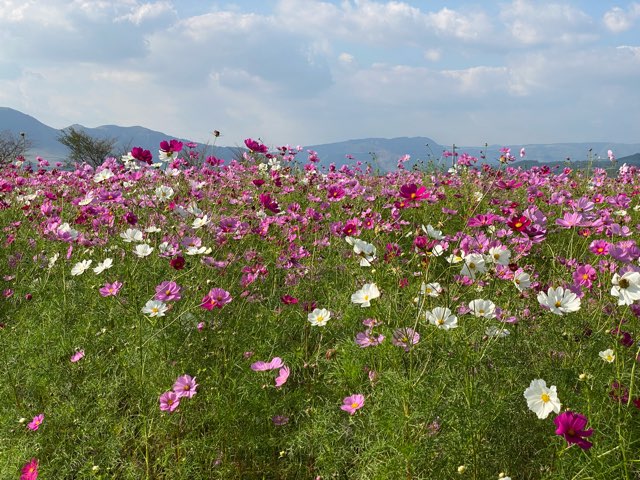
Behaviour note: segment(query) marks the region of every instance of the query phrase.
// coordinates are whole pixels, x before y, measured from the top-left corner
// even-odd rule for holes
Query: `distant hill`
[[[383,171],[395,169],[399,158],[406,154],[412,156],[407,168],[417,163],[425,165],[430,162],[437,163],[441,161],[446,165],[450,165],[450,159],[442,159],[442,153],[454,147],[450,145],[444,146],[427,137],[400,137],[391,139],[377,138],[354,139],[334,143],[306,146],[304,151],[299,154],[300,161],[306,161],[306,150],[316,150],[323,166],[334,163],[339,166],[360,161],[373,165]],[[640,153],[640,143],[632,144],[597,142],[573,143],[508,145],[517,158],[520,148],[524,147],[526,151],[525,161],[515,163],[522,166],[541,164],[535,162],[564,164],[568,159],[573,163],[586,161],[590,158],[594,164],[601,162],[608,165],[607,152],[610,148],[618,158],[617,164],[635,164]],[[35,118],[10,108],[0,106],[0,132],[7,130],[17,135],[22,131],[33,145],[28,156],[32,158],[38,155],[52,161],[64,161],[69,151],[57,139],[61,131],[43,124]],[[94,128],[88,128],[81,125],[72,125],[97,138],[117,138],[116,152],[124,152],[135,146],[144,147],[156,155],[161,141],[178,137],[139,126],[124,127],[115,125],[105,125]],[[456,146],[456,152],[469,154],[480,158],[484,151],[486,159],[480,161],[495,164],[504,145],[493,144],[485,147],[471,146]],[[237,155],[239,147],[209,147],[210,154],[229,160]],[[198,143],[198,148],[206,147]],[[179,139],[186,142],[190,139]]]

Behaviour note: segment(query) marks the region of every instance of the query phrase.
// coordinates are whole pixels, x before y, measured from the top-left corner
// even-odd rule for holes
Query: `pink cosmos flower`
[[[33,458],[26,464],[25,464],[21,470],[20,480],[37,480],[38,474],[38,459]]]
[[[196,382],[196,378],[185,374],[185,375],[178,377],[176,381],[173,386],[173,390],[178,398],[189,398],[193,397],[197,393],[195,389],[199,386]]]
[[[245,145],[252,151],[258,153],[267,153],[269,148],[265,145],[261,143],[250,138],[248,138],[244,140]]]
[[[286,383],[290,374],[290,369],[286,366],[282,366],[284,367],[280,368],[278,376],[275,379],[275,384],[276,388],[279,388]]]
[[[204,297],[200,306],[206,310],[212,310],[213,308],[217,308],[221,309],[225,305],[231,302],[232,298],[229,292],[220,288],[212,288],[208,294]]]
[[[593,429],[584,430],[588,421],[586,416],[569,411],[565,411],[554,418],[554,422],[557,428],[555,433],[564,437],[569,445],[576,444],[584,450],[590,449],[593,444],[582,437],[590,437],[593,433]]]
[[[607,241],[600,239],[602,240],[594,240],[589,246],[589,250],[594,254],[603,256],[608,254],[611,246]]]
[[[284,363],[280,357],[275,357],[269,362],[259,361],[252,364],[250,368],[254,371],[266,371],[280,368],[284,366]]]
[[[392,345],[403,347],[406,352],[410,350],[412,345],[414,345],[418,343],[420,339],[420,334],[408,326],[404,328],[400,328],[395,330],[393,334],[392,341]]]
[[[354,394],[343,399],[343,404],[340,408],[345,411],[352,415],[359,409],[364,405],[365,399],[364,395],[358,394]]]
[[[123,284],[118,281],[116,281],[110,284],[106,283],[99,291],[101,295],[101,296],[105,297],[112,296],[116,296],[120,290]]]
[[[78,350],[71,356],[70,361],[73,363],[75,363],[82,359],[85,355],[85,354],[84,350]]]
[[[593,281],[595,281],[597,277],[596,271],[590,264],[586,264],[578,267],[573,274],[573,278],[575,285],[583,286],[587,288],[591,288]]]
[[[162,394],[159,398],[160,408],[161,411],[165,411],[172,412],[177,409],[180,403],[180,397],[178,397],[174,391],[167,391]]]
[[[27,426],[30,430],[34,431],[38,430],[44,419],[44,414],[38,414],[40,415],[36,415],[33,419]]]
[[[172,281],[164,281],[155,288],[156,294],[154,297],[155,300],[164,301],[162,302],[177,300],[181,300],[181,287]]]

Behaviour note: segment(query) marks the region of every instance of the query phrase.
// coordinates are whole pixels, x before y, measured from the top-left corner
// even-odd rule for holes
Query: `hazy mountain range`
[[[307,146],[303,148],[316,151],[322,163],[351,164],[358,160],[371,163],[383,170],[394,169],[398,159],[406,154],[411,156],[410,166],[415,162],[441,162],[443,151],[453,149],[453,145],[441,145],[428,137],[402,137],[393,139],[375,138],[358,139],[326,144]],[[630,144],[599,142],[570,143],[513,145],[505,144],[519,160],[518,153],[523,146],[526,151],[527,166],[535,165],[535,161],[546,163],[564,163],[568,158],[573,162],[592,160],[608,164],[607,151],[611,148],[620,163],[640,164],[640,143]],[[45,125],[31,116],[7,107],[0,107],[0,132],[8,131],[17,136],[22,132],[32,145],[27,157],[31,159],[40,156],[52,162],[66,160],[68,149],[56,140],[62,131]],[[80,125],[71,125],[75,128],[86,131],[89,135],[100,138],[117,138],[114,154],[121,154],[136,146],[151,150],[155,157],[161,141],[178,137],[166,133],[155,131],[139,126],[125,127],[114,125],[105,125],[90,129]],[[469,154],[477,157],[486,154],[486,162],[495,162],[503,145],[482,146],[456,146],[456,152]],[[234,158],[245,145],[229,146],[208,146],[208,153],[228,160]],[[306,161],[306,151],[299,154],[301,160]],[[205,148],[200,143],[198,148]],[[179,139],[186,142],[190,139]]]

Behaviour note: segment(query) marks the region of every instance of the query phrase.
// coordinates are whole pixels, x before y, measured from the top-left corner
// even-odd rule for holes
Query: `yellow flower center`
[[[355,409],[356,408],[358,408],[359,404],[357,402],[353,402],[351,405],[351,407]]]
[[[548,394],[547,393],[543,393],[541,396],[541,400],[545,403],[549,402],[550,400],[550,398]]]
[[[555,307],[557,307],[557,308],[561,306],[561,302],[560,301],[556,301],[555,303]]]

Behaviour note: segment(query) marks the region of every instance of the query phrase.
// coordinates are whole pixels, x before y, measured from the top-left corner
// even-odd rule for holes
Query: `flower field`
[[[640,479],[640,245],[640,171],[625,165],[614,171],[535,168],[525,171],[511,167],[508,148],[494,154],[500,165],[492,167],[465,154],[446,157],[453,169],[410,168],[402,157],[394,171],[382,174],[355,160],[351,166],[323,168],[315,152],[287,146],[270,148],[249,138],[242,158],[225,162],[174,140],[162,142],[158,156],[137,146],[121,159],[109,158],[99,167],[52,168],[43,158],[34,168],[19,162],[0,168],[0,331],[3,405],[0,411],[0,477],[8,479],[281,479]]]

